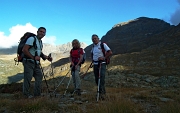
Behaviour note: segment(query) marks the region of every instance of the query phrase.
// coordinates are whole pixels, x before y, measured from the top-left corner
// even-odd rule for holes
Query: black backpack
[[[28,38],[33,37],[34,37],[34,40],[32,48],[33,46],[36,50],[37,47],[36,42],[36,38],[35,37],[36,35],[30,32],[27,32],[20,38],[17,50],[17,58],[14,58],[15,64],[16,66],[16,62],[18,66],[19,62],[22,62],[24,60],[22,59],[26,57],[25,56],[22,50]]]

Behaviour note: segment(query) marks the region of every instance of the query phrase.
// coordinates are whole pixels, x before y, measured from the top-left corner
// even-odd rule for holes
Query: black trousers
[[[94,65],[93,67],[95,79],[95,81],[98,87],[99,72],[100,70],[100,83],[99,90],[101,94],[105,94],[106,93],[105,88],[105,79],[106,65],[105,63],[102,63],[101,66],[97,65]]]

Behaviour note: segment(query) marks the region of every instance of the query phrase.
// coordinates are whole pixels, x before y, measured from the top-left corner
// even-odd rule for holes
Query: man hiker
[[[103,44],[102,46],[105,48],[103,48],[105,51],[105,55],[104,55],[102,50],[101,43],[101,42],[98,37],[98,35],[94,34],[92,36],[93,47],[91,51],[93,64],[94,64],[93,67],[94,75],[95,77],[95,81],[96,83],[99,88],[99,92],[98,92],[100,96],[98,96],[102,99],[104,99],[104,95],[106,94],[105,85],[105,80],[106,64],[106,59],[112,55],[112,51],[111,50],[107,45],[108,44],[102,43]],[[99,86],[98,86],[98,82],[100,76],[100,81]]]
[[[41,84],[43,76],[42,71],[40,67],[40,57],[44,60],[49,59],[47,60],[52,61],[52,58],[51,58],[47,56],[42,53],[42,47],[43,47],[41,39],[45,36],[46,32],[46,28],[42,27],[40,27],[37,32],[37,36],[31,37],[28,38],[22,50],[25,56],[23,59],[24,73],[23,89],[23,93],[27,98],[31,98],[33,97],[30,93],[29,88],[30,90],[30,83],[32,79],[33,76],[35,80],[34,91],[34,96],[36,97],[41,95]],[[35,44],[33,44],[34,42],[35,40]]]
[[[76,90],[74,90],[76,94],[77,92],[77,95],[81,95],[80,86],[81,88],[81,82],[79,72],[80,72],[80,68],[83,56],[83,50],[84,49],[80,48],[80,42],[76,39],[75,38],[72,42],[72,47],[73,47],[71,51],[70,52],[70,58],[71,68],[71,72],[72,76],[75,89]]]

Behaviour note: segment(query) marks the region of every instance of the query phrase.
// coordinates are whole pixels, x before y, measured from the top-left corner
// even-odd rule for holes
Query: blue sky
[[[124,22],[143,16],[162,19],[174,25],[172,17],[177,18],[175,13],[180,13],[178,12],[180,5],[180,0],[0,0],[0,8],[1,6],[0,15],[1,13],[0,20],[0,38],[6,40],[6,42],[12,41],[12,43],[7,43],[6,45],[2,46],[5,42],[0,41],[0,47],[6,47],[11,46],[17,43],[19,38],[27,29],[33,31],[31,32],[36,32],[37,28],[41,26],[46,27],[47,31],[46,38],[43,40],[47,43],[53,43],[57,45],[66,43],[71,42],[74,38],[79,39],[80,42],[84,42],[91,45],[91,34],[98,34],[100,38],[104,35],[117,23]],[[180,19],[178,16],[178,22]]]

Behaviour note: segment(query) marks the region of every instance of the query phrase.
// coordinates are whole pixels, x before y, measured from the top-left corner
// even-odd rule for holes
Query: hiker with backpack
[[[34,97],[30,94],[29,88],[30,90],[30,83],[32,79],[33,76],[35,80],[34,92],[34,96],[36,97],[41,95],[41,84],[43,77],[43,76],[40,63],[40,58],[42,58],[44,60],[48,59],[46,60],[52,61],[52,58],[42,53],[42,49],[43,45],[41,39],[45,36],[46,32],[46,28],[42,27],[40,27],[37,32],[37,36],[33,35],[28,34],[30,33],[25,33],[21,40],[23,39],[23,38],[27,40],[23,43],[25,43],[22,49],[23,54],[24,54],[22,58],[22,62],[24,67],[24,74],[23,89],[23,93],[26,97],[30,98]],[[21,42],[20,43],[21,45]]]
[[[80,42],[76,39],[75,38],[72,42],[72,47],[73,47],[70,52],[70,56],[71,70],[71,74],[72,76],[75,89],[74,92],[78,94],[76,95],[81,95],[81,89],[80,91],[81,86],[81,82],[79,73],[80,71],[81,64],[85,61],[83,61],[83,56],[84,52],[82,48],[80,48]]]
[[[92,38],[93,46],[91,51],[91,55],[93,64],[93,68],[95,79],[95,81],[98,87],[98,95],[96,96],[100,96],[98,98],[104,99],[104,95],[106,94],[105,85],[105,80],[106,64],[110,63],[109,62],[109,60],[106,60],[112,55],[112,51],[111,50],[107,45],[106,43],[103,43],[99,40],[98,35],[94,34],[93,33]],[[98,99],[97,100],[98,102]]]

